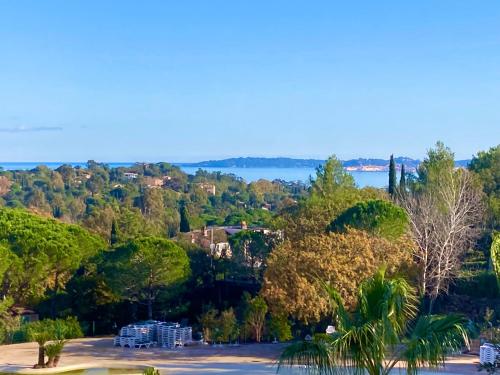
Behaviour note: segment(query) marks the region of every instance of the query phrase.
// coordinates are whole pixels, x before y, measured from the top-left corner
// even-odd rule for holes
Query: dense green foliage
[[[408,217],[403,209],[388,201],[380,200],[367,200],[356,204],[342,213],[332,222],[328,228],[330,231],[345,232],[349,227],[366,231],[386,238],[393,239],[400,237],[408,230]]]
[[[323,233],[327,227],[337,216],[348,208],[359,202],[370,199],[387,199],[386,193],[378,189],[368,188],[358,189],[355,185],[353,177],[348,172],[343,169],[339,160],[334,157],[330,157],[324,165],[318,168],[316,178],[311,181],[310,193],[308,197],[299,201],[298,205],[291,205],[283,210],[280,220],[287,234],[287,238],[291,240],[298,240],[309,234],[319,234]]]
[[[0,243],[4,243],[0,247],[0,277],[3,273],[3,281],[0,285],[0,295],[14,297],[15,301],[23,303],[39,299],[48,291],[56,292],[64,288],[65,284],[82,263],[94,255],[105,246],[103,241],[99,238],[90,234],[79,226],[64,224],[53,219],[48,219],[17,209],[0,208]]]
[[[0,196],[0,206],[24,207],[47,216],[52,216],[66,222],[77,223],[110,241],[113,223],[115,227],[113,241],[125,242],[138,236],[149,235],[175,237],[180,230],[182,218],[182,232],[200,228],[206,225],[223,224],[237,211],[244,213],[247,224],[262,224],[261,207],[265,204],[275,212],[307,192],[304,184],[262,180],[248,184],[236,176],[223,174],[219,172],[211,173],[200,170],[194,175],[187,175],[178,168],[167,163],[147,164],[137,164],[130,167],[113,168],[89,160],[87,168],[74,168],[66,164],[52,171],[43,165],[29,171],[0,171],[0,178],[6,178],[10,186]],[[264,221],[267,225],[273,216],[268,215]]]
[[[280,243],[280,239],[277,235],[269,234],[247,230],[243,230],[228,238],[232,249],[232,257],[231,261],[233,264],[232,270],[236,272],[238,277],[248,279],[258,283],[262,283],[263,274],[267,266],[267,259],[270,253],[275,246]]]
[[[475,172],[481,181],[483,188],[488,200],[489,216],[489,226],[494,229],[500,230],[500,145],[499,145],[487,151],[480,151],[472,160],[469,167],[471,171]]]
[[[148,237],[137,239],[104,253],[101,266],[98,270],[104,277],[111,290],[115,293],[117,298],[146,304],[148,308],[148,319],[153,319],[153,305],[160,292],[166,288],[185,279],[189,273],[189,260],[184,249],[177,245],[172,241],[160,238]]]
[[[447,177],[448,179],[447,173],[454,170],[455,166],[454,155],[452,151],[441,142],[437,142],[435,147],[429,149],[426,157],[419,166],[417,170],[417,179],[416,184],[412,187],[419,189],[432,189],[441,182],[444,182]]]
[[[287,341],[292,339],[293,337],[290,323],[286,314],[275,314],[270,317],[268,324],[268,328],[269,334],[273,340],[274,339],[281,341]]]
[[[498,283],[499,286],[500,284],[500,234],[496,234],[492,242],[490,253],[492,263],[494,271],[497,277]]]

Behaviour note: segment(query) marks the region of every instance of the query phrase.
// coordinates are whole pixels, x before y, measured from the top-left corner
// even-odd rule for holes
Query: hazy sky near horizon
[[[81,161],[92,159],[103,161],[191,161],[237,156],[325,157],[334,153],[344,159],[356,157],[386,157],[391,153],[419,158],[439,139],[455,151],[457,158],[469,158],[472,154],[500,143],[500,4],[499,0],[343,1],[124,1],[18,1],[0,1],[0,161]]]

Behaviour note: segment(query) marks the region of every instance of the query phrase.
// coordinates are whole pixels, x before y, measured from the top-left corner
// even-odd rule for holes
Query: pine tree
[[[186,207],[184,203],[182,203],[179,210],[180,216],[180,229],[179,227],[180,232],[187,233],[185,232],[190,232],[190,226],[188,218],[188,215]]]
[[[113,220],[111,228],[110,239],[110,245],[115,245],[118,241],[118,232],[117,225],[115,220]]]
[[[404,194],[406,191],[406,182],[405,167],[403,163],[401,167],[401,172],[400,183],[399,187],[401,194]]]
[[[394,158],[392,154],[391,154],[390,158],[389,171],[389,184],[388,191],[391,196],[394,196],[396,192],[397,179],[396,174],[396,168]]]

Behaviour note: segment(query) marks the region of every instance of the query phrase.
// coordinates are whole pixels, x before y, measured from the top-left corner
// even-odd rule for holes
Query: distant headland
[[[173,163],[176,165],[183,167],[214,168],[314,168],[320,165],[324,164],[325,160],[319,159],[306,159],[279,157],[272,158],[258,157],[238,157],[219,160],[213,160],[190,163]],[[345,169],[349,171],[364,171],[369,172],[374,171],[378,172],[383,171],[387,171],[389,167],[389,159],[365,158],[359,158],[357,159],[343,160],[342,163]],[[407,157],[397,157],[394,159],[399,169],[403,163],[407,171],[415,171],[420,163],[420,160]],[[470,160],[459,160],[455,162],[457,167],[466,167]]]

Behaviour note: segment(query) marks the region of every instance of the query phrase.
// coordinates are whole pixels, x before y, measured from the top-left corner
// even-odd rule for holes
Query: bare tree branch
[[[413,256],[421,268],[420,281],[420,287],[421,293],[427,295],[433,300],[441,293],[446,293],[451,281],[456,275],[460,267],[465,252],[477,238],[480,232],[480,225],[484,210],[482,202],[482,192],[476,185],[470,172],[465,169],[445,171],[431,188],[426,187],[399,195],[399,202],[408,214],[412,236],[417,246]]]

